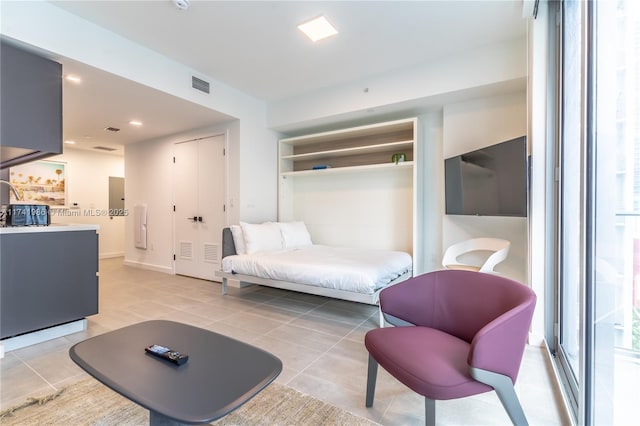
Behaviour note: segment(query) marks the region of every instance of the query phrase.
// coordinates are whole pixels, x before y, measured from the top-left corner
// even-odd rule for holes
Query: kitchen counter
[[[0,234],[40,233],[68,231],[99,231],[99,225],[87,224],[52,224],[47,226],[6,226],[0,227]]]
[[[20,226],[0,228],[0,307],[0,343],[6,346],[4,339],[20,337],[28,333],[77,321],[98,313],[98,226],[89,224],[54,224],[49,226]]]

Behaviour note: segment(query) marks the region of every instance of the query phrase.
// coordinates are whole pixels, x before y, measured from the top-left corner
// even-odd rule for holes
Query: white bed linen
[[[396,251],[334,247],[319,245],[313,245],[294,249],[267,251],[250,254],[234,255],[223,258],[222,271],[255,276],[269,279],[292,282],[366,294],[373,294],[377,290],[412,269],[412,259],[408,253]]]

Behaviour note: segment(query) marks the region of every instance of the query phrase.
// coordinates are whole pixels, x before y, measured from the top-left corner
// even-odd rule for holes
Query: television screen
[[[500,143],[450,158],[445,160],[445,190],[446,214],[457,215],[506,216],[527,217],[527,161],[526,136]]]

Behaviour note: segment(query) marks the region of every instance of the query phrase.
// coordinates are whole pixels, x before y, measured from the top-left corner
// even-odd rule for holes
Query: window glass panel
[[[562,71],[562,122],[560,155],[561,159],[560,194],[560,279],[561,283],[560,294],[560,322],[559,347],[564,364],[567,377],[576,384],[579,380],[580,342],[581,258],[581,234],[583,226],[583,210],[581,206],[582,192],[581,96],[581,2],[573,1],[563,3]],[[574,398],[577,398],[577,390],[574,385]]]
[[[596,50],[595,73],[595,143],[594,200],[590,205],[595,214],[594,270],[594,361],[592,369],[588,374],[593,374],[593,424],[631,424],[637,422],[638,400],[637,386],[640,382],[640,150],[640,2],[632,0],[595,2],[595,46]]]

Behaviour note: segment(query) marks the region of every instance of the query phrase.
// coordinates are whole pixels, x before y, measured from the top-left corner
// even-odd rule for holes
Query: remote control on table
[[[188,355],[178,352],[166,347],[154,344],[149,346],[145,348],[145,351],[151,355],[164,359],[173,363],[177,365],[181,365],[187,362],[188,358]]]

